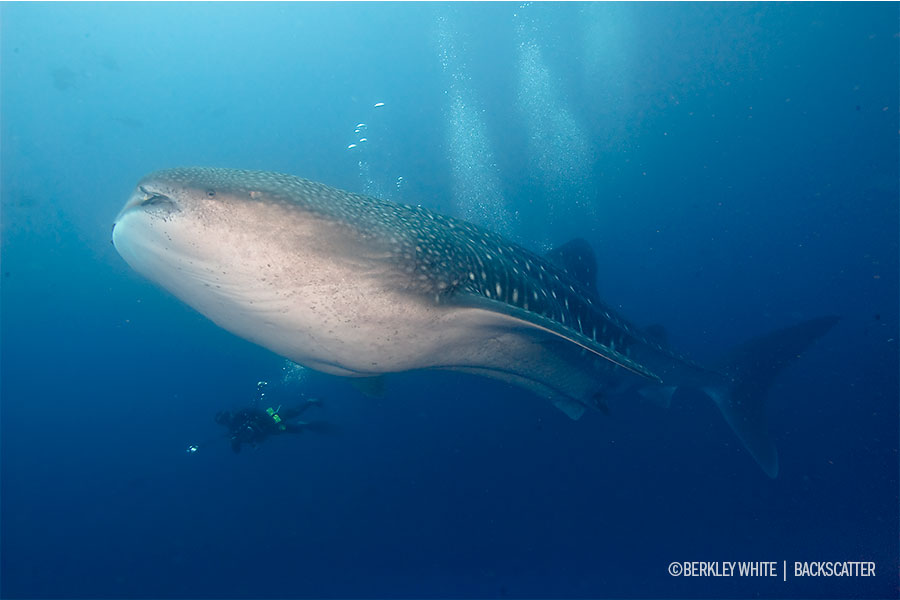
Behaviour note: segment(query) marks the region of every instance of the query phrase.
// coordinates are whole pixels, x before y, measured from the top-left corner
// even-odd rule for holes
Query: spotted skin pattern
[[[354,228],[363,240],[377,240],[384,244],[389,257],[408,278],[398,283],[412,293],[421,294],[437,304],[476,304],[506,311],[639,375],[659,381],[659,377],[649,369],[631,358],[632,349],[639,345],[650,347],[668,357],[699,367],[621,318],[592,291],[590,282],[578,281],[567,269],[492,232],[465,221],[442,215],[419,206],[405,205],[356,194],[290,175],[271,172],[217,168],[190,167],[159,171],[148,176],[141,182],[157,189],[168,187],[201,191],[209,198],[219,197],[278,204],[289,210],[303,210]]]

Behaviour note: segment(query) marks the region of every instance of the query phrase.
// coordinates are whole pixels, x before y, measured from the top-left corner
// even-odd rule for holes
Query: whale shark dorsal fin
[[[589,243],[582,238],[576,238],[547,252],[545,256],[551,263],[563,270],[571,277],[577,280],[587,289],[598,295],[597,284],[597,262],[595,254]]]
[[[668,333],[664,326],[656,324],[645,327],[644,331],[650,338],[661,344],[668,345]]]

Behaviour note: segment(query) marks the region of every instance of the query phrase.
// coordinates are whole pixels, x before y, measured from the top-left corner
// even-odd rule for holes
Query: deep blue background
[[[894,4],[448,5],[432,4],[7,4],[2,4],[2,355],[2,544],[0,592],[4,597],[267,597],[425,596],[534,597],[894,597],[898,595],[898,5]],[[623,404],[573,423],[544,401],[491,381],[449,374],[414,373],[390,378],[383,398],[366,397],[343,381],[308,373],[303,382],[281,384],[283,360],[224,332],[131,272],[109,243],[110,222],[139,178],[155,168],[208,165],[285,171],[356,191],[374,183],[400,200],[462,215],[460,164],[489,165],[471,176],[481,186],[492,176],[499,191],[486,207],[519,213],[510,234],[537,250],[582,234],[598,251],[600,293],[638,324],[664,323],[674,345],[701,360],[713,360],[732,344],[825,313],[842,315],[842,322],[781,377],[770,395],[769,420],[781,454],[780,478],[767,480],[708,402],[682,402],[669,409]],[[221,442],[187,456],[185,446],[217,435],[214,412],[250,402],[259,380],[270,380],[269,399],[290,404],[302,393],[326,399],[319,416],[337,424],[341,433],[275,440],[236,456]],[[865,579],[675,579],[665,570],[675,560],[873,560],[878,576]],[[370,123],[369,148],[348,150],[359,121]],[[485,132],[472,147],[452,142],[451,132]],[[455,93],[467,102],[461,118],[448,109]],[[369,163],[369,178],[360,177],[359,157]]]

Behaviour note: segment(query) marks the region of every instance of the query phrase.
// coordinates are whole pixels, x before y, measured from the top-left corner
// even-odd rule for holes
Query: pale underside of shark
[[[113,241],[120,255],[136,270],[225,329],[304,366],[335,375],[365,377],[421,369],[444,369],[474,373],[513,383],[547,399],[575,420],[588,408],[604,408],[609,397],[635,393],[667,403],[677,388],[695,388],[710,396],[757,463],[773,478],[778,472],[777,450],[766,431],[763,398],[776,373],[837,322],[833,316],[812,320],[745,344],[720,364],[704,368],[669,348],[662,334],[632,326],[601,300],[596,287],[596,262],[588,243],[577,239],[542,257],[478,226],[424,209],[361,196],[285,174],[212,168],[183,168],[156,172],[143,178],[114,222]]]

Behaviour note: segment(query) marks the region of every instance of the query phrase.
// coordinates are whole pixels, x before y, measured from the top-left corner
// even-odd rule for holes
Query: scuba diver
[[[270,436],[287,433],[294,434],[300,433],[306,429],[320,430],[324,423],[309,423],[297,419],[311,406],[319,405],[320,401],[316,399],[308,399],[298,407],[285,408],[280,405],[276,408],[272,407],[262,409],[254,405],[234,412],[226,410],[217,413],[215,419],[216,423],[227,428],[232,450],[236,453],[240,452],[242,444],[249,444],[255,447]]]
[[[259,407],[269,404],[265,399],[268,382],[260,381],[257,385],[257,393],[248,407],[235,411],[227,410],[219,411],[215,417],[215,422],[228,430],[223,435],[229,439],[232,450],[236,453],[240,452],[242,445],[249,444],[255,448],[269,436],[287,433],[296,434],[307,430],[327,434],[337,433],[336,426],[322,421],[303,421],[298,419],[310,406],[321,405],[321,401],[314,398],[305,398],[299,406],[286,408],[281,405],[264,409]],[[221,434],[198,444],[190,444],[185,451],[189,454],[195,454],[201,448],[221,439]]]

